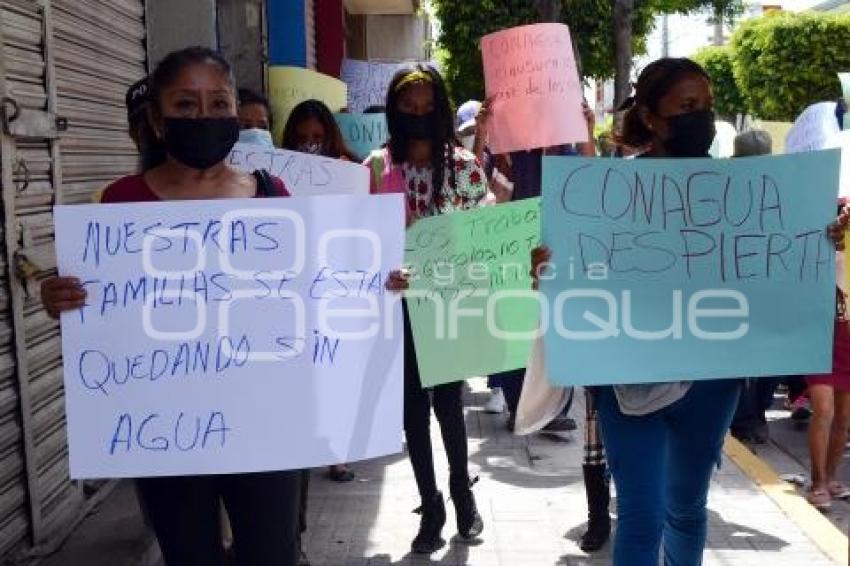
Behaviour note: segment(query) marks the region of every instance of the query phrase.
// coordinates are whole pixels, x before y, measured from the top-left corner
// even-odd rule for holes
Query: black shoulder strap
[[[278,196],[275,185],[268,171],[262,169],[260,170],[256,170],[253,174],[257,181],[257,196],[268,198]]]

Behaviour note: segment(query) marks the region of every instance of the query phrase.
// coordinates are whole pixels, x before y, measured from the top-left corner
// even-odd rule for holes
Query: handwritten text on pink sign
[[[548,23],[518,27],[491,34],[481,38],[487,97],[493,99],[493,117],[490,132],[490,147],[495,154],[544,147],[576,142],[587,142],[588,134],[582,111],[582,90],[575,63],[569,29],[565,25]]]

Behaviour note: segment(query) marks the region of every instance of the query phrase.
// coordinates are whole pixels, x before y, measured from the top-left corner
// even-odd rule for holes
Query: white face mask
[[[298,152],[310,154],[315,155],[321,155],[323,148],[321,143],[315,142],[306,142],[301,144],[297,148]]]
[[[463,146],[469,151],[473,151],[475,139],[475,134],[470,135],[462,136],[461,135],[460,140]]]
[[[238,142],[272,148],[274,147],[273,140],[271,134],[268,130],[256,128],[249,129],[244,129],[240,131]]]

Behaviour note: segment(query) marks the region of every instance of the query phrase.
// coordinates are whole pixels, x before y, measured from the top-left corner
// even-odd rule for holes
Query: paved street
[[[537,435],[530,438],[513,437],[503,428],[504,417],[485,414],[480,408],[485,400],[481,381],[473,381],[467,416],[470,440],[470,460],[481,480],[475,490],[486,526],[480,544],[466,545],[452,542],[431,558],[430,563],[513,566],[610,564],[610,554],[606,551],[589,558],[575,544],[587,520],[581,472],[581,431],[576,431],[567,443]],[[418,516],[410,512],[418,505],[412,472],[406,458],[402,455],[354,465],[359,477],[355,484],[337,485],[317,475],[312,483],[307,550],[315,566],[347,566],[423,564],[429,560],[409,556],[409,544],[418,526]],[[722,470],[716,475],[710,495],[710,531],[705,565],[820,565],[835,564],[792,519],[728,457],[724,457]],[[432,429],[441,485],[447,486],[447,467],[435,423]],[[582,402],[577,399],[572,415],[581,423]],[[450,518],[443,535],[451,535],[455,532],[450,503]],[[823,524],[809,527],[823,532]]]

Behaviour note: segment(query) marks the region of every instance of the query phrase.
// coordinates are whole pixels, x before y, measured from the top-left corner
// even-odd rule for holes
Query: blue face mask
[[[250,129],[244,129],[240,131],[239,138],[239,142],[271,148],[275,147],[273,141],[271,134],[268,130],[256,128],[252,128]]]

